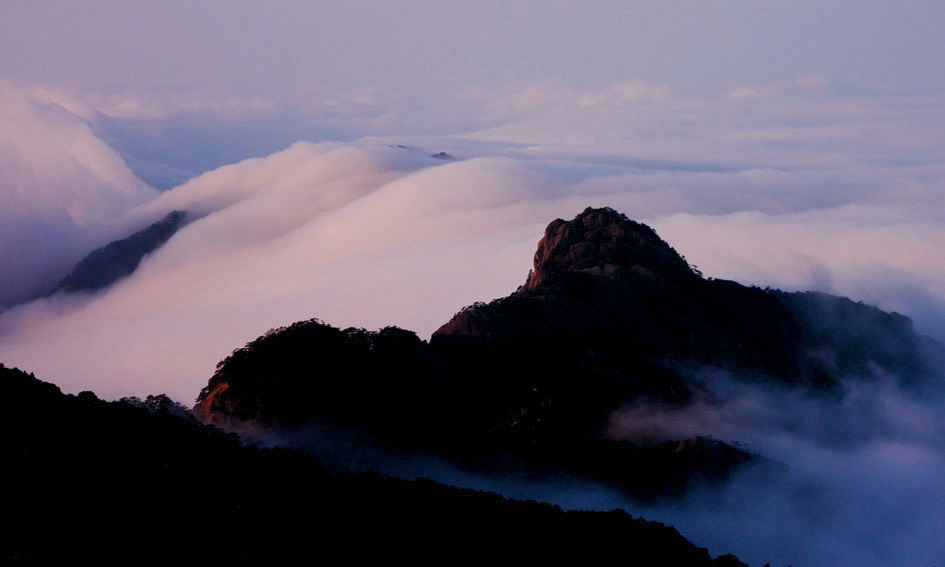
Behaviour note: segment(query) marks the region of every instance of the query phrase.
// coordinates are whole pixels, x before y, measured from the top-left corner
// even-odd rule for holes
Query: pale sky
[[[852,89],[925,92],[945,90],[945,33],[945,3],[937,0],[908,1],[844,0],[830,2],[798,0],[776,2],[752,0],[686,1],[482,1],[330,2],[162,1],[66,2],[6,0],[0,6],[0,76],[27,84],[48,83],[98,89],[212,89],[262,95],[279,100],[297,100],[313,93],[369,86],[412,92],[456,94],[470,87],[488,88],[513,82],[560,81],[574,88],[599,89],[629,78],[667,85],[677,91],[729,88],[731,84],[784,80],[815,74]]]

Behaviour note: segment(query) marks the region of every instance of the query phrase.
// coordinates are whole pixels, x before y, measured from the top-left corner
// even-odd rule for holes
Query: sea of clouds
[[[919,331],[945,342],[945,134],[945,98],[880,92],[851,94],[816,76],[784,83],[733,85],[715,94],[677,95],[666,87],[632,80],[588,93],[556,85],[517,85],[490,93],[471,92],[451,101],[408,100],[370,91],[287,108],[263,99],[181,95],[156,99],[120,93],[79,93],[4,84],[0,89],[0,302],[0,361],[26,369],[70,392],[91,389],[106,398],[162,392],[189,403],[225,355],[271,328],[315,316],[337,326],[402,326],[426,338],[463,305],[506,295],[523,282],[545,225],[555,217],[570,218],[588,206],[609,206],[649,225],[707,275],[763,286],[827,291],[910,315]],[[806,565],[929,565],[943,558],[943,411],[935,396],[920,400],[870,385],[833,404],[782,393],[744,390],[716,382],[732,401],[723,410],[698,406],[685,415],[648,414],[632,408],[615,417],[615,431],[661,428],[738,440],[791,467],[778,484],[749,473],[720,492],[707,491],[676,505],[646,509],[612,498],[635,512],[676,524],[686,536],[718,553],[733,551],[752,561]],[[132,276],[95,295],[57,295],[22,304],[50,289],[87,251],[146,226],[173,210],[187,210],[193,220],[144,261]],[[538,495],[575,505],[580,498],[547,489]],[[231,135],[265,131],[266,137],[234,143]],[[430,157],[446,151],[453,160]]]

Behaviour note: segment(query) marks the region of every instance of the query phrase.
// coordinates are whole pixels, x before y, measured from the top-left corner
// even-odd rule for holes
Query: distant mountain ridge
[[[136,270],[143,257],[153,252],[165,243],[181,228],[186,224],[188,217],[187,212],[174,210],[155,223],[125,238],[110,243],[89,253],[63,278],[49,294],[60,292],[72,293],[79,292],[94,292],[109,286],[117,281],[130,275]]]

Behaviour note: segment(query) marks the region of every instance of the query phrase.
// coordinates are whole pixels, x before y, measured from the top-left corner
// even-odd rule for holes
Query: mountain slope
[[[319,559],[371,543],[398,541],[412,556],[435,555],[443,559],[472,544],[485,551],[509,550],[539,554],[593,547],[595,553],[618,553],[631,563],[703,566],[741,564],[731,555],[712,560],[706,550],[695,546],[670,527],[630,516],[623,512],[567,512],[544,503],[511,501],[496,494],[457,489],[425,480],[407,481],[374,475],[350,476],[331,472],[312,458],[284,450],[246,447],[234,436],[174,415],[158,403],[152,409],[98,399],[89,391],[74,397],[21,371],[0,366],[0,383],[7,406],[4,416],[3,442],[6,452],[4,512],[12,522],[5,540],[11,548],[34,551],[6,551],[7,558],[96,558],[179,559],[183,553],[192,559]],[[543,549],[534,548],[540,536]]]
[[[684,364],[722,366],[749,378],[771,380],[794,385],[831,387],[845,376],[886,373],[916,379],[936,371],[922,356],[927,350],[943,351],[914,332],[908,318],[821,293],[787,293],[744,286],[732,281],[704,278],[651,229],[609,209],[587,209],[571,221],[556,220],[549,225],[535,255],[535,266],[524,286],[508,297],[465,309],[433,334],[432,345],[469,344],[516,345],[540,343],[564,346],[569,358],[593,346],[595,364],[632,365],[671,360]],[[664,400],[680,399],[679,384],[664,381],[648,392]],[[607,355],[617,355],[625,361],[616,362]]]
[[[271,331],[221,362],[194,409],[203,420],[238,428],[247,422],[264,428],[291,429],[310,421],[358,430],[376,440],[434,452],[473,469],[491,471],[506,458],[534,473],[575,474],[606,482],[639,499],[680,494],[695,481],[721,481],[739,467],[760,461],[755,455],[711,439],[614,439],[608,427],[615,412],[629,405],[676,409],[715,398],[700,376],[704,370],[727,372],[742,381],[804,389],[815,395],[843,396],[843,384],[853,380],[896,380],[900,386],[914,387],[928,380],[939,380],[945,348],[915,333],[908,318],[827,294],[779,292],[704,277],[650,228],[610,209],[588,209],[571,221],[553,220],[539,243],[534,266],[524,285],[507,297],[466,307],[434,333],[428,344],[409,331],[389,327],[375,333],[359,329],[337,329],[314,319]]]
[[[76,265],[70,273],[60,281],[50,294],[61,291],[69,293],[78,292],[90,292],[100,290],[129,275],[136,270],[143,257],[155,251],[174,235],[186,223],[187,213],[180,211],[172,211],[160,220],[129,236],[92,251]]]

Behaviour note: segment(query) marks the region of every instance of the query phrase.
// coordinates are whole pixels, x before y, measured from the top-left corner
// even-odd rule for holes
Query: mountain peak
[[[691,277],[695,274],[683,257],[658,236],[654,230],[647,225],[633,221],[624,215],[608,207],[600,208],[589,207],[570,221],[556,219],[548,225],[534,257],[534,270],[529,276],[522,291],[535,291],[554,286],[563,278],[571,274],[583,274],[611,279],[616,279],[622,271],[630,270],[638,273],[657,274],[671,280]]]

